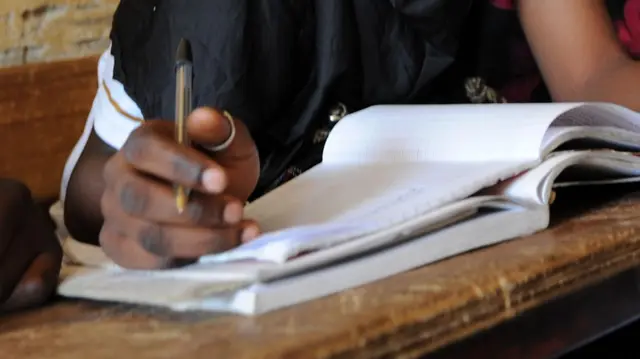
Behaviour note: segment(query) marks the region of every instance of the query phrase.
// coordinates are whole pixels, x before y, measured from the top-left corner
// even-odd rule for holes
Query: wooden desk
[[[640,312],[640,293],[635,268],[640,261],[640,194],[634,194],[569,219],[560,220],[552,229],[533,236],[471,253],[339,294],[256,318],[197,313],[181,314],[121,305],[60,301],[39,310],[0,318],[0,351],[2,358],[41,359],[216,358],[417,358],[430,352],[433,358],[543,358],[560,352],[635,318]],[[57,194],[62,166],[82,129],[96,89],[96,58],[78,60],[0,70],[0,143],[10,147],[12,151],[0,151],[0,175],[18,178],[29,184],[38,198],[49,198]],[[566,192],[553,207],[559,218],[566,217],[567,208],[593,208],[593,202],[586,204]]]
[[[569,219],[561,219],[552,229],[535,235],[457,257],[339,294],[255,318],[199,313],[179,314],[132,306],[62,301],[37,311],[9,316],[0,320],[0,351],[21,359],[86,358],[234,358],[418,358],[432,351],[435,358],[543,358],[560,352],[619,325],[640,314],[640,295],[635,274],[630,272],[640,261],[640,194],[632,194]],[[556,205],[555,211],[561,218],[569,205],[583,207],[583,203],[567,192]]]

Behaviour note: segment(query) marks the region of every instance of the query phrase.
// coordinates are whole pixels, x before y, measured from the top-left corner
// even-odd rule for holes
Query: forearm
[[[640,112],[640,90],[637,86],[640,75],[640,65],[631,59],[619,40],[611,25],[612,20],[603,0],[518,0],[518,8],[521,22],[533,53],[554,101],[563,102],[610,102],[625,106]]]
[[[620,64],[598,74],[585,83],[584,87],[580,89],[576,95],[575,100],[582,101],[606,102],[615,103],[627,107],[635,111],[640,111],[640,88],[637,86],[640,81],[640,63],[630,60],[623,60]]]
[[[106,163],[115,151],[102,142],[93,132],[89,139],[85,150],[79,159],[69,179],[64,207],[65,224],[70,235],[75,239],[84,243],[97,244],[103,221],[100,205],[102,194],[105,188],[103,177],[103,169]]]

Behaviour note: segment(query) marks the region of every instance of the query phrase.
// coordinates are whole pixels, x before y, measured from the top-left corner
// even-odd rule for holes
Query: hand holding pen
[[[244,203],[255,187],[259,172],[259,162],[256,147],[246,127],[228,113],[210,108],[199,108],[187,114],[180,125],[164,120],[147,120],[132,133],[122,148],[108,160],[104,175],[106,188],[101,200],[104,222],[100,236],[100,242],[106,254],[120,266],[136,269],[166,268],[191,262],[204,255],[225,251],[254,238],[260,233],[256,222],[244,218]],[[185,189],[184,207],[181,212],[176,205],[176,186]],[[180,129],[185,132],[176,137]]]

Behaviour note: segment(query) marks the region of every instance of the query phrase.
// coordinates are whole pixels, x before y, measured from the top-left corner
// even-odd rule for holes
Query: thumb
[[[255,153],[255,145],[245,125],[239,119],[231,118],[236,133],[234,135],[230,120],[224,113],[218,110],[206,107],[196,109],[192,112],[187,121],[187,132],[191,141],[206,150],[224,143],[233,135],[234,136],[229,146],[222,150],[215,152],[216,159],[220,160],[226,157],[243,157]]]
[[[259,176],[260,168],[260,163],[257,149],[248,129],[241,120],[231,118],[235,128],[235,133],[228,147],[220,151],[212,152],[206,149],[226,143],[232,134],[232,128],[229,120],[222,112],[209,108],[199,108],[192,112],[188,119],[187,126],[187,132],[191,140],[195,145],[199,145],[205,151],[209,153],[216,162],[225,168],[229,181],[228,186],[225,192],[241,199],[246,200],[254,190]]]

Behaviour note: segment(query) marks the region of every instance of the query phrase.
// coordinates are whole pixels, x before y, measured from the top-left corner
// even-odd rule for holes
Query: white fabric
[[[122,84],[113,78],[114,60],[109,47],[100,57],[97,70],[98,84],[98,90],[93,102],[92,108],[88,116],[84,131],[67,160],[63,173],[60,194],[60,199],[64,203],[69,178],[86,144],[93,127],[97,136],[110,146],[116,149],[120,149],[132,131],[136,129],[141,123],[131,120],[117,111],[110,101],[104,86],[108,88],[114,102],[118,104],[120,108],[131,116],[142,119],[142,113],[138,106],[126,93]]]
[[[112,104],[104,87],[107,87],[113,101],[117,103],[120,108],[131,116],[142,119],[141,111],[134,101],[127,95],[122,84],[113,79],[114,60],[111,54],[111,50],[109,47],[101,56],[98,63],[97,75],[98,79],[98,90],[95,97],[82,134],[68,158],[64,168],[60,191],[60,200],[50,209],[50,213],[57,226],[57,233],[65,254],[65,263],[70,264],[94,265],[108,260],[99,247],[83,244],[71,238],[64,224],[63,204],[65,199],[69,180],[81,154],[85,148],[92,129],[108,145],[116,149],[120,149],[132,131],[138,127],[140,123],[132,120],[118,112]]]
[[[94,127],[96,134],[107,144],[116,149],[120,149],[132,131],[138,127],[140,123],[130,119],[118,112],[114,106],[110,102],[104,86],[101,85],[96,97]],[[141,110],[137,105],[126,93],[122,84],[113,78],[114,60],[110,48],[100,58],[98,73],[98,80],[108,88],[114,102],[116,102],[122,110],[131,116],[141,119],[143,116]]]

